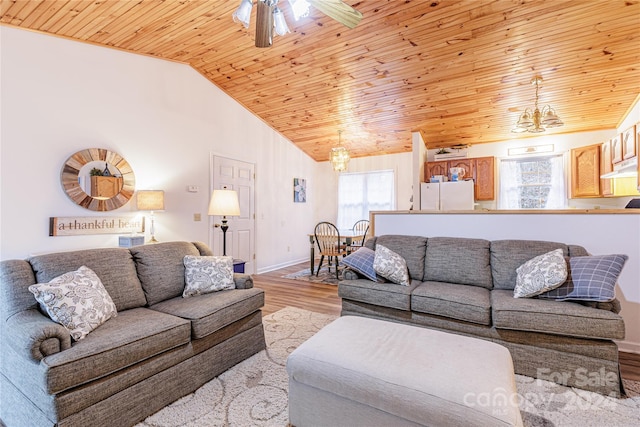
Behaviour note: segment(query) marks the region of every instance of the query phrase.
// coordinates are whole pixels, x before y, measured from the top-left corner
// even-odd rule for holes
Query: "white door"
[[[211,189],[228,189],[237,190],[240,208],[240,216],[227,217],[229,228],[226,233],[226,253],[235,259],[239,259],[245,262],[245,273],[255,274],[255,228],[254,175],[255,165],[253,164],[213,155],[211,161]],[[215,255],[223,255],[223,234],[219,226],[214,225],[221,224],[222,216],[211,216],[210,221],[210,227],[209,244]]]

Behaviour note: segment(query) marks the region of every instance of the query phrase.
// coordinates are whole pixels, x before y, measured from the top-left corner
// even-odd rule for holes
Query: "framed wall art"
[[[294,178],[293,181],[294,203],[306,203],[306,179],[300,178]]]

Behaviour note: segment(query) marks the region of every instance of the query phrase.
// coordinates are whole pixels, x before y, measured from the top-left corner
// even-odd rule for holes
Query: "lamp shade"
[[[208,211],[208,215],[238,216],[240,215],[240,210],[237,192],[233,190],[214,190],[211,197]]]
[[[138,210],[142,210],[155,211],[164,210],[164,190],[142,190],[137,192],[136,202]]]

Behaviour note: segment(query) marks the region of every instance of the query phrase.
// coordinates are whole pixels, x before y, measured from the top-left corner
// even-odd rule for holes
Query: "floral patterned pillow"
[[[183,297],[187,297],[235,288],[235,284],[233,276],[233,258],[229,256],[200,256],[186,255],[183,260],[185,267],[185,288],[183,292]]]
[[[403,257],[382,245],[376,245],[374,263],[373,267],[376,273],[394,283],[406,286],[410,286],[410,278],[406,262]]]
[[[516,269],[517,276],[514,291],[514,298],[525,298],[535,296],[556,288],[560,286],[567,280],[568,272],[562,249],[555,250],[533,258],[526,262]]]
[[[47,313],[52,320],[62,325],[69,330],[72,338],[77,341],[84,338],[92,331],[109,319],[118,315],[116,307],[101,281],[94,271],[85,266],[81,266],[78,270],[66,273],[53,279],[47,283],[41,283],[29,286],[29,291],[33,293],[42,310]]]

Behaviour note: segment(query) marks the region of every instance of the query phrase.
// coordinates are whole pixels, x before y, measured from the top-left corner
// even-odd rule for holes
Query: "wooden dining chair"
[[[354,224],[352,229],[354,237],[352,240],[351,245],[347,248],[350,253],[355,251],[364,245],[364,243],[366,240],[369,229],[370,223],[368,220],[359,220]]]
[[[335,260],[336,279],[337,277],[339,280],[339,258],[346,255],[347,251],[345,247],[342,243],[339,231],[335,225],[329,222],[321,222],[316,225],[314,232],[315,239],[319,252],[321,256],[319,265],[316,274],[317,277],[322,266],[325,256],[328,257],[328,268],[330,272],[332,260]]]

